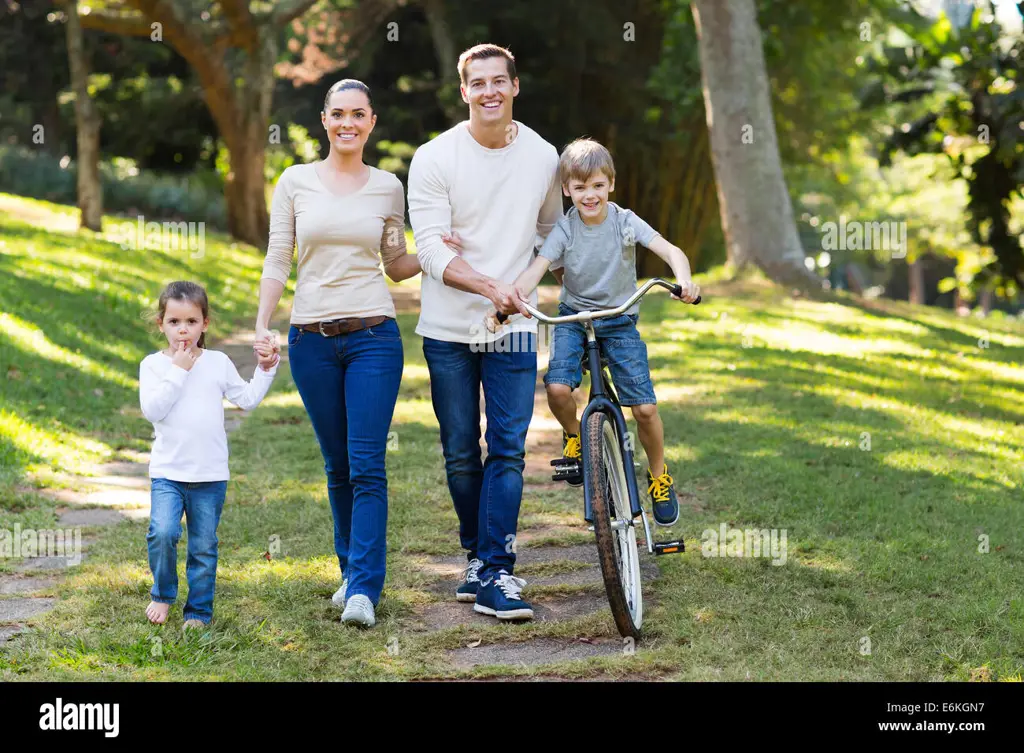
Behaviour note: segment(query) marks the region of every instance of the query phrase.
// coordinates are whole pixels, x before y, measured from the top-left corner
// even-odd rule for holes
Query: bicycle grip
[[[671,291],[674,296],[681,297],[682,295],[682,288],[680,284],[676,284]],[[702,298],[699,294],[698,297],[692,302],[692,306],[701,303]]]

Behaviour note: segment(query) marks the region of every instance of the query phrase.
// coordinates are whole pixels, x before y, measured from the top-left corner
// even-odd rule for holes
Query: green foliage
[[[885,44],[880,45],[866,67],[877,77],[873,86],[863,94],[866,107],[884,103],[895,127],[889,127],[880,160],[886,165],[895,151],[911,154],[929,153],[946,155],[957,177],[968,185],[967,227],[975,243],[991,249],[992,253],[961,259],[956,277],[963,288],[991,287],[1001,296],[1012,298],[1024,287],[1024,249],[1014,228],[1012,214],[1015,200],[1024,197],[1024,154],[1020,126],[1024,119],[1024,92],[1019,74],[1019,61],[1024,55],[1024,35],[1009,33],[993,19],[985,19],[987,9],[976,8],[967,26],[956,28],[944,14],[932,23],[919,17],[907,19]],[[1016,5],[1024,14],[1024,1]]]
[[[196,171],[189,175],[162,174],[151,171],[140,171],[132,160],[117,158],[100,164],[105,211],[141,214],[153,219],[183,219],[206,222],[211,228],[225,228],[226,220],[222,183],[217,176],[208,171]],[[23,148],[0,146],[0,191],[72,205],[77,204],[77,164],[66,157],[59,159],[48,154]]]

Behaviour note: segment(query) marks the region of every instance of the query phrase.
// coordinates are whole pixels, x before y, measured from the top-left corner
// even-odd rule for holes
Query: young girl
[[[154,425],[155,435],[150,464],[151,492],[150,528],[147,537],[149,560],[154,582],[146,615],[151,623],[163,625],[177,596],[177,542],[180,537],[182,513],[186,514],[188,531],[187,562],[188,597],[183,611],[185,629],[205,626],[212,618],[218,551],[217,530],[229,478],[228,453],[222,399],[226,397],[244,411],[253,409],[262,401],[272,383],[279,360],[278,346],[269,343],[257,349],[259,367],[248,384],[240,377],[229,357],[222,352],[204,349],[209,309],[207,294],[200,285],[184,280],[170,283],[159,297],[157,322],[168,343],[168,348],[145,357],[140,366],[140,398],[142,413]]]

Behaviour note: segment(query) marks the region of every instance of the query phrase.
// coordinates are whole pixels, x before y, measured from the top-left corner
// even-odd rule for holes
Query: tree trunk
[[[697,29],[707,127],[710,133],[712,160],[716,178],[721,219],[730,260],[741,267],[752,260],[775,282],[817,292],[821,290],[820,279],[808,272],[781,166],[764,57],[754,0],[694,0],[693,11]]]
[[[458,55],[450,26],[446,18],[443,0],[423,0],[423,6],[438,63],[440,75],[440,85],[437,95],[438,101],[449,123],[454,125],[465,119],[465,107],[460,98],[459,91],[459,79],[457,69]]]
[[[102,224],[102,189],[99,171],[99,150],[100,118],[88,91],[88,60],[85,50],[83,34],[75,2],[69,2],[65,7],[67,19],[66,34],[70,73],[75,98],[74,103],[77,140],[77,190],[80,213],[80,226],[100,232]]]
[[[916,259],[908,265],[909,285],[909,301],[914,304],[925,305],[925,286],[923,265],[921,259]]]

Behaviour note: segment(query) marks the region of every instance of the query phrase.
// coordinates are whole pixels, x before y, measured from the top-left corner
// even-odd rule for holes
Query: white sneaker
[[[365,627],[372,627],[375,623],[375,614],[373,605],[367,596],[360,594],[356,594],[348,600],[341,618],[344,623],[353,623]]]
[[[345,607],[346,595],[348,583],[347,579],[343,579],[341,586],[334,594],[332,597],[333,604],[339,607]]]

